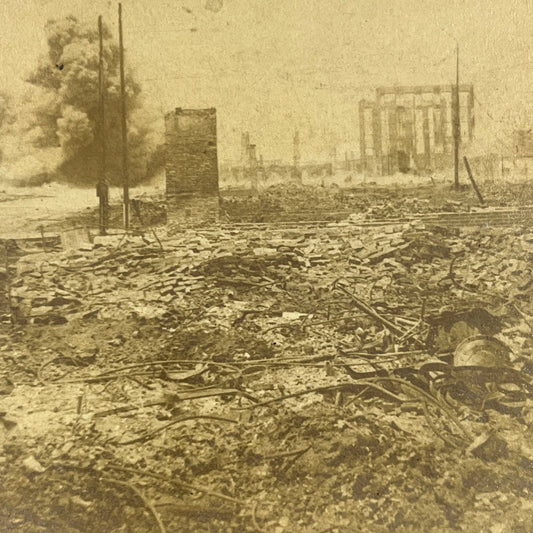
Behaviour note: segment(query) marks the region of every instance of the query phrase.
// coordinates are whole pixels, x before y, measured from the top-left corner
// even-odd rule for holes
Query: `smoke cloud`
[[[101,132],[98,83],[99,49],[97,29],[85,25],[72,15],[62,19],[48,21],[45,27],[48,50],[41,56],[35,69],[27,79],[29,91],[15,106],[5,96],[0,94],[0,172],[2,177],[16,183],[37,184],[53,180],[83,186],[94,186],[100,178],[101,135],[104,135],[106,146],[106,170],[104,178],[112,185],[121,183],[121,139],[119,50],[108,28],[104,27],[104,45],[103,49],[105,90],[105,131]],[[152,127],[154,120],[143,110],[140,88],[131,72],[126,72],[126,103],[128,115],[129,182],[134,186],[158,171],[158,157],[160,140]]]

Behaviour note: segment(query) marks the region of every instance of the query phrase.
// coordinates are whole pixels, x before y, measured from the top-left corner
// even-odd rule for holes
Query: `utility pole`
[[[456,68],[456,81],[454,95],[454,122],[453,126],[454,148],[454,186],[457,191],[459,188],[459,150],[461,133],[460,132],[460,102],[459,79],[459,46],[457,42],[456,53],[457,53]]]
[[[293,138],[293,179],[298,182],[300,182],[300,161],[301,157],[300,148],[300,138],[299,131],[296,129]]]
[[[128,159],[127,134],[126,111],[125,77],[124,70],[124,53],[123,40],[122,17],[122,5],[120,2],[118,7],[119,13],[119,39],[120,61],[120,73],[121,89],[120,93],[121,99],[121,114],[122,136],[122,172],[124,211],[123,210],[124,220],[124,227],[127,232],[129,228],[130,211],[129,190]]]
[[[99,122],[99,135],[101,144],[99,178],[97,188],[97,194],[99,198],[99,229],[100,235],[105,235],[107,227],[108,191],[108,187],[106,179],[106,146],[105,123],[105,86],[103,56],[103,37],[102,16],[100,15],[98,19],[99,43],[99,108],[100,113]]]

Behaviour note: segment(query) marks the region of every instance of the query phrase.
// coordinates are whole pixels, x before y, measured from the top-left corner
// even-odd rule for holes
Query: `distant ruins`
[[[382,87],[376,88],[376,101],[360,100],[359,108],[361,170],[374,175],[389,175],[398,172],[422,171],[426,172],[453,166],[453,127],[455,116],[453,101],[455,89],[454,85],[436,85],[434,86],[412,86]],[[459,85],[459,117],[461,145],[466,146],[473,140],[474,126],[474,92],[473,85]]]
[[[454,131],[459,131],[461,148],[465,149],[472,143],[474,134],[474,89],[472,84],[459,85],[457,102],[455,85],[377,87],[374,100],[359,101],[360,160],[346,152],[343,160],[337,161],[334,149],[329,163],[301,163],[301,134],[296,130],[293,137],[293,162],[265,161],[247,131],[241,134],[241,156],[237,163],[222,165],[220,169],[223,184],[256,192],[260,189],[278,183],[300,184],[305,183],[325,184],[338,170],[345,181],[351,179],[352,172],[376,176],[391,175],[397,172],[423,174],[452,167],[454,160]],[[177,109],[165,116],[166,130],[166,190],[169,221],[188,226],[219,221],[219,169],[217,151],[216,109]],[[517,154],[531,153],[533,142],[530,133],[520,131],[515,140]],[[483,171],[493,176],[496,163],[492,160],[483,162]],[[480,162],[472,157],[472,168],[478,171]]]
[[[259,177],[258,175],[260,168],[257,157],[257,149],[256,145],[250,143],[250,134],[246,132],[241,135],[241,163],[243,175],[243,178],[250,183],[252,190],[257,190]]]
[[[165,116],[166,174],[166,191],[169,221],[187,226],[219,221],[219,187],[217,143],[216,109],[186,109],[178,108]]]
[[[297,129],[293,137],[293,153],[292,164],[279,160],[264,160],[263,156],[258,153],[257,145],[250,142],[250,132],[241,133],[241,153],[240,160],[232,163],[222,164],[220,168],[222,182],[236,184],[252,191],[278,183],[302,184],[303,178],[310,179],[324,178],[330,176],[335,172],[332,163],[301,163],[300,142],[300,135]]]
[[[533,134],[532,130],[514,130],[513,133],[513,137],[514,155],[521,158],[528,157],[533,157]]]

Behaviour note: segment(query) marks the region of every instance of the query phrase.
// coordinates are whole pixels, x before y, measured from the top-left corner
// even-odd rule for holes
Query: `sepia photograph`
[[[0,510],[0,533],[533,533],[533,0],[0,0]]]

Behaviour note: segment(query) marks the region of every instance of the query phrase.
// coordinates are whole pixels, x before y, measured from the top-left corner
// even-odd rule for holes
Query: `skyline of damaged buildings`
[[[176,109],[165,116],[167,158],[166,165],[167,195],[176,209],[171,210],[186,220],[192,212],[205,210],[207,218],[217,211],[219,182],[233,182],[254,190],[261,186],[278,182],[301,183],[310,179],[323,183],[338,171],[375,176],[392,175],[398,172],[429,175],[433,172],[452,168],[454,163],[454,126],[457,106],[459,110],[460,151],[468,149],[472,144],[475,136],[474,87],[471,83],[459,85],[459,106],[454,105],[456,85],[444,85],[376,87],[374,100],[364,99],[358,102],[358,123],[354,120],[354,128],[359,128],[359,159],[352,150],[339,159],[333,150],[329,161],[302,161],[302,145],[305,141],[297,128],[293,135],[293,161],[265,160],[248,132],[241,132],[241,156],[239,162],[219,164],[217,153],[216,109]],[[516,130],[513,135],[513,153],[505,154],[506,162],[533,157],[533,134],[531,130]],[[500,169],[504,175],[504,155],[491,154],[481,157],[472,157],[471,164],[476,171],[493,178]]]
[[[424,85],[411,86],[377,87],[374,100],[359,100],[357,117],[354,121],[354,129],[359,135],[359,158],[353,150],[345,151],[344,157],[338,157],[336,147],[331,148],[328,161],[307,161],[302,163],[302,146],[305,142],[296,128],[294,135],[293,150],[293,162],[267,161],[257,155],[258,147],[250,142],[250,132],[241,133],[241,158],[239,162],[221,165],[222,176],[238,181],[249,180],[254,188],[257,180],[274,175],[288,179],[305,176],[331,176],[337,169],[376,176],[393,174],[397,172],[410,173],[426,173],[453,167],[453,126],[455,118],[454,85]],[[459,85],[459,119],[461,148],[468,148],[473,141],[475,128],[474,105],[474,88],[472,84]]]

